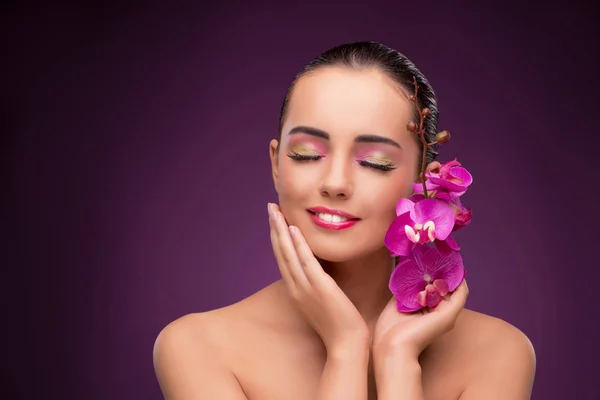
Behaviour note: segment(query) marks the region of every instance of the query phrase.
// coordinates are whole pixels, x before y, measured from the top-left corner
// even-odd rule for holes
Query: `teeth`
[[[338,215],[334,215],[323,213],[318,213],[317,216],[321,219],[327,222],[337,223],[345,221],[349,220],[348,219],[340,216]]]

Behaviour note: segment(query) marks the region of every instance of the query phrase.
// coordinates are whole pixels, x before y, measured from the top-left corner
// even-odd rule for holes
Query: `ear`
[[[430,163],[429,163],[426,168],[426,172],[428,172],[439,173],[439,169],[441,166],[441,165],[438,161],[434,161]]]
[[[278,148],[279,143],[276,139],[270,140],[269,149],[270,156],[272,171],[272,176],[276,192],[279,193],[278,186],[278,163],[279,159]]]
[[[441,164],[437,161],[433,161],[426,166],[425,172],[429,172],[438,173],[441,166]],[[415,181],[415,183],[421,183],[421,175],[420,173],[416,176]]]

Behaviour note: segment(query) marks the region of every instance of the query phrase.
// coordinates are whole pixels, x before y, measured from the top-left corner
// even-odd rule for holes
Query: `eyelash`
[[[314,161],[318,160],[322,158],[322,156],[318,155],[304,155],[292,152],[288,153],[288,157],[296,161]]]
[[[292,152],[288,154],[288,157],[294,160],[299,162],[312,161],[317,161],[323,157],[319,155],[304,155]],[[380,164],[376,164],[365,161],[359,161],[359,165],[370,168],[380,171],[384,172],[388,172],[396,169],[396,167]]]

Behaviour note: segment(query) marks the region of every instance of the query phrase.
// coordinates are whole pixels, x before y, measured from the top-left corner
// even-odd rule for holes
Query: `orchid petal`
[[[410,310],[414,311],[421,308],[416,300],[417,293],[426,287],[427,283],[424,276],[427,274],[426,265],[423,261],[425,256],[428,252],[429,246],[425,245],[418,245],[413,248],[411,255],[403,261],[399,263],[392,273],[389,282],[389,287],[391,291],[399,301],[405,310]]]
[[[445,174],[452,168],[457,166],[461,166],[462,165],[455,157],[455,159],[445,163],[440,166],[439,170],[441,175]]]
[[[442,297],[449,293],[449,289],[448,285],[446,281],[442,279],[438,279],[433,282],[433,285]]]
[[[419,292],[416,298],[418,303],[419,304],[424,307],[427,306],[432,308],[436,306],[442,300],[442,296],[437,290],[434,285],[429,284],[423,291]]]
[[[415,193],[410,196],[409,199],[410,200],[415,203],[416,203],[425,199],[425,197],[423,193],[422,192],[420,193]]]
[[[457,251],[460,250],[460,246],[458,244],[452,236],[453,235],[449,235],[445,240],[445,241],[449,247],[453,250]]]
[[[408,313],[417,311],[421,309],[423,307],[417,304],[417,306],[414,306],[408,307],[404,305],[398,300],[397,299],[396,304],[397,310],[401,312]]]
[[[433,286],[434,285],[429,285],[432,289],[427,291],[426,304],[428,307],[432,308],[436,306],[441,302],[442,298],[442,297]]]
[[[419,252],[415,251],[413,252],[413,256],[421,271],[425,274],[427,274],[431,277],[430,280],[440,278],[432,274],[431,266],[435,264],[438,258],[438,253],[435,248],[427,246],[422,246]]]
[[[464,210],[466,211],[459,211],[455,216],[455,225],[453,229],[453,233],[454,232],[470,224],[471,223],[472,215],[472,209],[468,208]]]
[[[415,205],[416,204],[412,201],[406,198],[402,198],[397,202],[396,209],[396,215],[399,216],[403,214],[408,211],[412,213],[414,209]]]
[[[434,243],[436,247],[441,254],[447,254],[453,251],[459,251],[460,247],[453,237],[450,235],[444,240],[435,240]]]
[[[405,233],[409,240],[414,243],[418,243],[420,238],[420,233],[415,231],[410,225],[406,225],[404,226],[405,230]]]
[[[427,303],[426,296],[427,298],[427,292],[424,288],[424,290],[418,293],[417,298],[417,303],[423,307],[425,307]]]
[[[428,235],[429,241],[433,242],[435,239],[435,223],[432,221],[428,221],[424,226],[424,230],[426,230]]]
[[[434,184],[430,179],[427,179],[425,182],[426,189],[429,191],[438,188],[439,186],[438,184]],[[413,191],[423,193],[423,187],[422,183],[413,183]],[[427,178],[429,178],[429,177],[427,174]],[[437,173],[436,176],[437,178]]]
[[[437,178],[431,177],[433,178],[430,178],[432,182],[444,188],[453,192],[460,192],[464,193],[466,190],[466,185],[465,185],[461,183],[457,183],[441,178]]]
[[[461,185],[465,186],[469,186],[473,181],[473,178],[471,174],[465,168],[461,167],[453,167],[447,174],[461,181]]]
[[[406,212],[396,218],[395,218],[385,236],[384,243],[387,248],[396,256],[400,255],[403,256],[408,256],[415,245],[407,237],[405,230],[405,226],[412,226],[414,223],[410,216],[410,212]]]
[[[444,279],[448,285],[450,291],[454,291],[462,281],[465,275],[465,273],[462,258],[457,251],[452,251],[448,253],[441,253],[435,248],[429,248],[427,253],[422,256],[422,261],[427,267],[427,272],[432,276],[434,280],[439,279]]]
[[[421,308],[417,300],[418,293],[424,289],[427,285],[423,278],[423,272],[413,258],[408,258],[397,265],[390,277],[389,288],[396,298],[399,304],[406,311],[414,311]],[[424,246],[417,246],[415,250],[419,248]]]
[[[454,211],[450,205],[450,204],[442,200],[432,199],[426,199],[415,204],[414,214],[415,212],[415,222],[424,224],[429,221],[433,221],[435,228],[435,238],[443,240],[450,234],[455,223],[454,216]]]
[[[438,199],[447,201],[451,203],[452,203],[452,197],[449,193],[442,190],[438,190],[437,192],[436,190],[435,198]]]
[[[460,199],[460,194],[456,192],[450,192],[448,193],[450,200],[449,198],[449,202],[453,204],[459,208],[464,208]]]

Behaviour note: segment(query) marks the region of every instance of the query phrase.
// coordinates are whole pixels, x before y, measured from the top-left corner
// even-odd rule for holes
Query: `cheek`
[[[305,202],[309,199],[314,192],[317,184],[314,180],[315,174],[308,174],[300,168],[292,164],[291,160],[282,160],[279,167],[278,187],[280,204],[283,210],[289,207],[290,203],[301,203],[305,206]]]
[[[396,215],[395,211],[397,202],[402,198],[410,197],[413,191],[412,186],[413,180],[407,171],[399,171],[395,179],[376,180],[372,179],[366,180],[363,185],[362,196],[365,199],[364,204],[369,204],[371,215],[376,215],[383,220],[390,223],[394,219]]]

